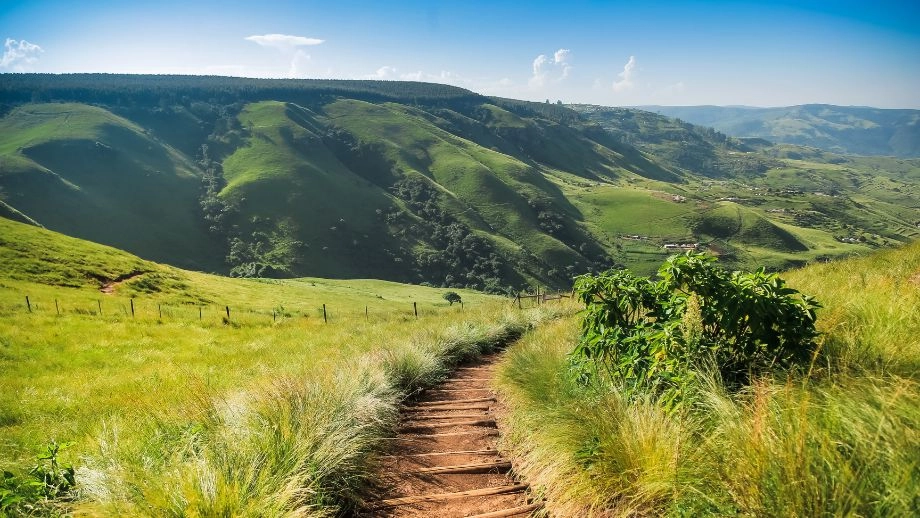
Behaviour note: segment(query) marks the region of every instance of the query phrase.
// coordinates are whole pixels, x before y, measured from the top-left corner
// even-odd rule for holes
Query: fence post
[[[368,307],[366,304],[365,311],[365,319],[367,323],[368,321]]]
[[[464,306],[463,303],[462,299],[460,302],[460,307],[462,312]]]
[[[199,320],[202,320],[202,308],[203,307],[199,306]]]
[[[521,297],[520,293],[518,293],[516,299],[519,310],[522,309]]]
[[[135,310],[133,298],[131,300],[130,298],[130,303],[131,315],[133,319],[135,316]]]
[[[413,307],[416,320],[418,317],[417,303],[415,302],[413,302]]]
[[[60,315],[60,311],[57,298],[56,300],[55,298],[55,303],[56,311],[57,315]]]
[[[25,298],[27,305],[28,312],[31,313],[32,311],[32,309],[30,301],[28,296],[25,297]]]
[[[228,322],[230,319],[230,310],[229,306],[225,306],[227,318]]]
[[[101,300],[97,300],[97,304],[99,312],[100,317],[101,316],[103,315],[101,303]]]
[[[162,320],[162,305],[158,303],[158,307],[159,319]]]
[[[326,304],[324,304],[322,305],[323,311],[324,323],[328,323],[327,316],[326,308]]]
[[[272,312],[273,322],[277,321],[276,320],[276,315],[275,310],[273,307]]]

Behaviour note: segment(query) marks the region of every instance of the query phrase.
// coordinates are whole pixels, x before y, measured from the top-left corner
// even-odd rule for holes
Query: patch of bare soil
[[[123,283],[145,274],[147,271],[133,271],[126,274],[121,275],[113,279],[109,279],[100,277],[95,277],[101,282],[100,291],[101,293],[109,295],[114,294],[116,288]]]

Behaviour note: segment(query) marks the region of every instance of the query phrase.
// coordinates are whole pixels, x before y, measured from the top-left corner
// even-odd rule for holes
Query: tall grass
[[[77,475],[84,497],[77,511],[92,515],[334,516],[355,508],[360,502],[359,490],[373,471],[376,454],[386,448],[386,438],[392,436],[399,402],[416,390],[443,378],[452,366],[498,346],[548,316],[552,311],[507,311],[492,307],[485,311],[468,313],[464,318],[425,327],[399,340],[383,342],[385,335],[353,333],[355,344],[345,345],[339,358],[307,365],[297,373],[279,377],[271,376],[237,390],[214,391],[195,386],[193,399],[184,406],[168,405],[158,412],[145,413],[133,422],[111,418],[97,436],[95,450],[85,456]]]
[[[758,516],[916,516],[920,511],[920,383],[918,379],[917,316],[919,283],[911,280],[920,273],[920,245],[840,264],[823,265],[789,274],[790,284],[817,297],[826,306],[818,318],[825,334],[823,347],[810,373],[782,374],[758,379],[742,393],[726,391],[717,376],[703,375],[696,405],[670,416],[648,401],[627,402],[617,384],[584,384],[569,369],[568,355],[578,338],[577,318],[545,325],[511,347],[500,369],[500,387],[508,407],[506,444],[523,475],[547,500],[547,508],[557,516],[691,516],[736,514]]]

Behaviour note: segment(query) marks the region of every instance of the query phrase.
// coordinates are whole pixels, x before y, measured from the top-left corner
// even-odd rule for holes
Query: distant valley
[[[180,267],[248,277],[290,277],[373,278],[502,292],[537,286],[568,287],[573,276],[621,264],[647,274],[672,251],[694,246],[717,253],[728,265],[776,269],[854,254],[915,239],[920,233],[920,160],[842,155],[808,147],[742,138],[644,110],[587,106],[565,106],[486,97],[456,87],[410,82],[237,79],[219,77],[5,74],[0,89],[0,214]],[[900,149],[910,149],[919,139],[908,132]]]
[[[775,142],[813,147],[837,153],[903,157],[920,157],[920,110],[902,109],[884,109],[816,104],[770,108],[707,106],[643,106],[639,108],[669,117],[678,118],[691,123],[711,127],[734,137],[759,137]]]

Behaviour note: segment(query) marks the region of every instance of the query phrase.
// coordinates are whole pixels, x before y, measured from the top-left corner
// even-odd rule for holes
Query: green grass
[[[504,422],[509,431],[505,445],[515,458],[517,470],[546,501],[548,510],[555,515],[654,516],[906,516],[916,514],[920,463],[920,369],[920,324],[916,312],[920,295],[920,245],[793,271],[785,276],[793,287],[816,296],[824,305],[817,322],[823,335],[821,348],[808,372],[761,378],[739,393],[728,393],[717,379],[705,375],[696,406],[670,416],[650,401],[627,401],[616,384],[585,384],[573,378],[567,355],[578,339],[579,321],[573,318],[541,327],[511,348],[500,368],[500,387],[509,409]]]
[[[72,506],[77,512],[98,515],[151,515],[324,516],[338,514],[358,504],[362,487],[395,424],[397,404],[414,391],[441,378],[452,365],[498,345],[552,314],[552,310],[520,312],[503,299],[459,289],[465,306],[447,305],[443,290],[372,280],[295,279],[282,281],[241,280],[190,272],[145,261],[123,252],[22,224],[0,220],[0,251],[6,269],[0,274],[0,443],[1,468],[21,473],[34,463],[38,449],[52,440],[73,443],[60,460],[77,468],[79,498]],[[110,278],[140,269],[147,272],[118,286],[112,295],[101,294],[94,274]],[[132,298],[138,311],[134,319],[125,313]],[[320,304],[327,303],[331,319],[324,324]],[[232,307],[230,322],[224,320],[224,304]],[[29,295],[33,312],[27,311],[24,295]],[[419,319],[413,316],[412,302],[418,303]]]
[[[185,267],[207,270],[220,269],[222,262],[220,248],[207,234],[197,212],[199,181],[197,169],[184,155],[153,138],[137,125],[104,109],[80,104],[31,104],[16,108],[0,120],[0,188],[5,191],[8,204],[46,227],[79,237],[131,250],[146,257]]]

